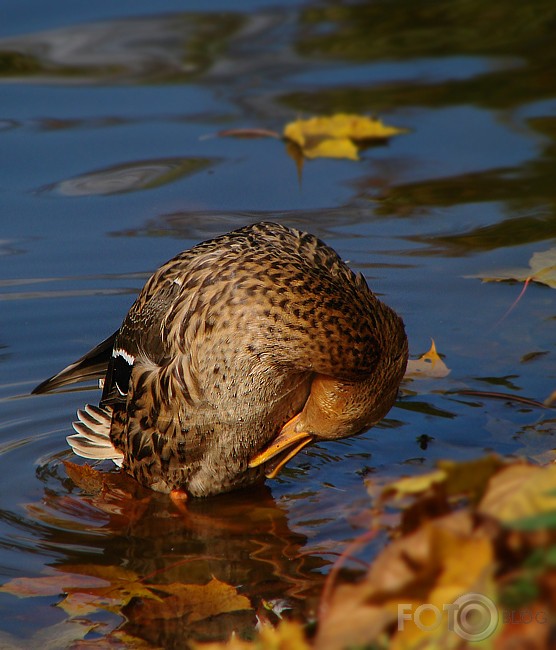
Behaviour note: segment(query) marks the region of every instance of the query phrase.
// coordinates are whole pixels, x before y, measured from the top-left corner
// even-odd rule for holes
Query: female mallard
[[[73,426],[77,433],[67,438],[76,453],[87,458],[111,458],[144,485],[161,492],[181,491],[193,496],[207,496],[235,489],[273,475],[308,442],[344,438],[378,423],[391,408],[406,367],[408,347],[402,319],[372,293],[361,274],[354,274],[331,248],[312,235],[264,221],[202,243],[164,264],[147,282],[117,332],[73,364],[38,386],[33,392],[42,393],[71,383],[105,375],[100,407],[85,406]]]

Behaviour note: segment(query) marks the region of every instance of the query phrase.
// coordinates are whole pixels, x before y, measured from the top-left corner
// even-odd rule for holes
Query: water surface
[[[0,194],[0,580],[47,575],[71,566],[123,567],[161,581],[205,584],[213,575],[247,595],[255,609],[189,623],[186,617],[153,627],[142,623],[133,602],[125,612],[100,610],[84,615],[89,632],[57,606],[60,594],[24,599],[0,593],[2,643],[19,648],[37,645],[40,634],[59,639],[57,647],[71,647],[71,636],[115,642],[117,632],[144,639],[148,646],[183,647],[183,638],[226,639],[233,629],[249,637],[263,600],[283,599],[295,616],[312,617],[325,574],[339,552],[368,526],[369,486],[432,467],[438,458],[467,459],[491,451],[543,460],[555,442],[555,413],[512,401],[457,394],[458,390],[495,391],[542,401],[556,388],[554,289],[532,283],[510,315],[503,317],[523,288],[515,283],[484,284],[467,276],[527,265],[533,253],[556,247],[556,155],[555,8],[551,2],[507,3],[352,2],[212,2],[138,2],[129,7],[104,1],[75,5],[8,0],[0,26]],[[195,242],[264,218],[310,231],[329,242],[405,320],[413,357],[427,351],[432,336],[452,373],[444,379],[405,382],[399,401],[382,424],[354,439],[314,446],[300,454],[279,477],[262,489],[194,503],[186,520],[162,497],[137,500],[137,508],[100,502],[69,480],[62,461],[72,458],[64,442],[76,409],[100,396],[93,388],[32,397],[29,390],[116,329],[146,278],[160,264]],[[295,117],[339,111],[374,114],[410,132],[362,153],[361,161],[317,160],[305,163],[301,176],[280,140],[217,138],[219,130],[249,127],[279,130]],[[384,542],[383,537],[360,553],[368,561]]]

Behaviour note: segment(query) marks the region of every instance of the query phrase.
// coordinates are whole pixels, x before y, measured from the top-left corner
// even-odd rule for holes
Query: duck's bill
[[[308,444],[313,440],[313,436],[306,432],[296,432],[293,425],[296,418],[292,419],[283,428],[279,434],[267,448],[252,458],[249,464],[250,469],[264,464],[268,464],[265,468],[265,476],[268,478],[274,478],[286,463],[304,448]]]

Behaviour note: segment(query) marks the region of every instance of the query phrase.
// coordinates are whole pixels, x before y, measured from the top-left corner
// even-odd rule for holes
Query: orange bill
[[[252,458],[249,464],[250,468],[256,467],[269,461],[285,451],[289,450],[285,456],[279,459],[277,464],[271,464],[265,474],[268,478],[274,478],[285,464],[299,452],[299,451],[313,440],[313,436],[307,432],[301,431],[295,431],[295,426],[299,417],[299,414],[288,421],[281,430],[277,437],[271,443],[268,447]]]

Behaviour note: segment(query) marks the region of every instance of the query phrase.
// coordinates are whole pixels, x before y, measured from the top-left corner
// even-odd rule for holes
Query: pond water
[[[554,288],[532,282],[508,315],[524,284],[482,282],[472,275],[493,275],[507,268],[527,268],[532,255],[556,247],[556,89],[555,4],[548,0],[527,3],[405,0],[394,2],[260,1],[72,3],[4,0],[0,25],[0,369],[0,582],[66,573],[98,576],[98,567],[129,571],[151,582],[205,584],[214,576],[249,597],[253,609],[215,616],[177,616],[155,624],[141,615],[140,599],[82,608],[78,617],[60,608],[61,592],[22,598],[0,592],[0,646],[66,648],[82,637],[90,647],[179,647],[189,639],[226,639],[233,629],[249,637],[266,601],[280,601],[295,616],[311,619],[327,572],[346,544],[367,530],[374,489],[392,479],[432,468],[440,458],[468,459],[491,451],[543,461],[555,444],[555,411],[483,394],[491,391],[542,401],[556,388]],[[399,400],[382,424],[358,437],[308,448],[262,489],[191,503],[186,518],[164,497],[99,500],[68,478],[63,461],[73,459],[65,441],[77,408],[100,397],[95,388],[31,397],[30,390],[116,329],[147,276],[163,262],[198,241],[263,218],[311,231],[334,247],[405,320],[412,357],[425,353],[432,337],[451,372],[447,377],[404,382]],[[248,127],[278,130],[296,117],[339,112],[373,114],[409,132],[361,152],[361,160],[307,160],[300,171],[280,140],[218,137],[220,130]],[[361,550],[360,559],[369,561],[385,541],[383,537]]]

